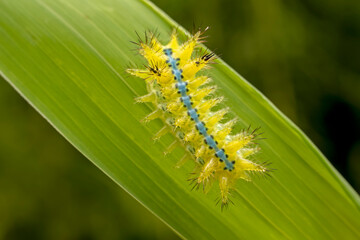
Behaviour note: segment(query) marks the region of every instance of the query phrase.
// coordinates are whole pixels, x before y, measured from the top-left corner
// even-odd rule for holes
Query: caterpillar
[[[250,173],[268,174],[271,169],[267,168],[268,163],[259,163],[249,159],[261,149],[255,141],[259,139],[257,129],[250,131],[250,127],[237,133],[232,133],[236,119],[226,120],[225,116],[229,111],[228,107],[213,111],[225,98],[215,96],[216,86],[210,84],[211,78],[198,74],[200,70],[208,68],[210,64],[217,58],[214,53],[201,50],[200,45],[204,39],[202,31],[198,31],[182,44],[178,42],[176,29],[170,36],[170,42],[165,45],[161,44],[154,33],[145,34],[145,41],[139,37],[138,42],[132,42],[137,44],[139,53],[148,61],[144,69],[127,69],[127,72],[145,80],[148,93],[134,100],[139,103],[152,102],[155,110],[144,118],[144,123],[159,118],[165,125],[154,135],[155,140],[168,133],[172,133],[177,139],[166,149],[165,153],[173,151],[178,145],[186,149],[184,157],[180,160],[180,164],[191,157],[195,162],[195,168],[190,179],[194,189],[201,187],[206,193],[214,181],[219,183],[220,195],[217,203],[221,202],[221,209],[229,203],[233,203],[229,197],[238,179],[251,180]]]

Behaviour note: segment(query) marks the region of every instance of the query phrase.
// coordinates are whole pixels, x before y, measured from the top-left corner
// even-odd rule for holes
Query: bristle
[[[180,146],[179,142],[176,140],[174,141],[168,146],[164,152],[164,155],[166,155],[170,153],[175,150],[176,147]]]
[[[160,118],[162,115],[162,113],[160,109],[158,109],[156,110],[145,117],[142,121],[146,123],[147,122],[148,122],[157,118]]]
[[[176,168],[180,168],[181,166],[185,164],[185,161],[186,163],[189,159],[189,157],[186,153],[176,164],[175,166]]]
[[[157,101],[156,100],[156,94],[154,92],[150,92],[150,93],[140,97],[135,98],[135,102],[138,103],[153,102]]]
[[[166,134],[170,132],[170,130],[168,126],[166,125],[162,128],[154,135],[153,140],[157,140]]]

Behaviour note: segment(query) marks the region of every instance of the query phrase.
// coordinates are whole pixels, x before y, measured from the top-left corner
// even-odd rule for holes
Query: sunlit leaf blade
[[[163,40],[167,40],[172,28],[177,26],[170,18],[148,2],[128,0],[94,0],[90,1],[56,0],[0,0],[0,69],[2,76],[70,142],[105,173],[183,237],[195,239],[233,239],[237,238],[270,239],[288,238],[297,239],[355,239],[360,237],[360,217],[358,196],[307,138],[263,96],[228,66],[221,62],[207,72],[219,87],[219,93],[227,98],[226,103],[239,118],[242,126],[261,126],[267,140],[260,142],[262,151],[258,158],[270,161],[277,170],[270,179],[256,178],[252,183],[239,182],[238,191],[233,200],[236,205],[221,213],[219,206],[215,206],[214,200],[218,194],[216,188],[206,196],[201,192],[191,192],[186,180],[194,165],[189,162],[179,169],[173,167],[181,157],[181,150],[163,158],[163,151],[173,138],[169,136],[154,144],[150,137],[162,126],[159,120],[144,126],[139,121],[152,110],[150,105],[134,104],[134,98],[146,92],[144,82],[129,76],[125,72],[126,66],[143,64],[142,59],[132,50],[136,47],[129,42],[137,39],[135,31],[141,34],[146,30],[157,30]]]

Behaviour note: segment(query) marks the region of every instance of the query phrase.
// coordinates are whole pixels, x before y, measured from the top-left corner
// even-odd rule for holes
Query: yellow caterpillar
[[[225,122],[223,119],[230,109],[226,108],[213,112],[211,108],[223,101],[222,97],[213,97],[216,87],[209,84],[210,78],[196,74],[215,60],[215,53],[206,53],[199,56],[193,56],[202,40],[202,32],[198,32],[181,45],[178,43],[176,31],[173,31],[170,42],[166,45],[162,45],[152,33],[145,41],[140,40],[137,44],[141,55],[147,60],[148,64],[145,69],[127,69],[129,73],[145,80],[147,86],[148,94],[136,99],[137,102],[152,102],[155,108],[154,112],[145,117],[145,122],[158,118],[162,120],[165,126],[153,137],[157,139],[169,132],[175,135],[177,140],[170,145],[166,152],[171,152],[177,145],[186,148],[186,155],[182,158],[182,162],[188,158],[194,159],[196,166],[193,173],[195,177],[190,179],[197,189],[201,184],[205,192],[214,181],[218,182],[221,194],[220,199],[222,208],[228,205],[230,192],[234,187],[235,182],[239,178],[250,181],[249,172],[267,173],[266,164],[261,164],[250,161],[249,157],[259,151],[259,147],[253,142],[257,136],[255,130],[251,132],[247,129],[232,135],[232,128],[236,119]]]

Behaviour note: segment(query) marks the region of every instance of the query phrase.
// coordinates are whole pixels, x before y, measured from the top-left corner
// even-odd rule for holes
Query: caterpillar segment
[[[209,85],[211,79],[206,76],[202,76],[197,73],[215,59],[214,53],[206,53],[200,56],[196,56],[196,48],[202,40],[201,32],[198,32],[183,44],[179,44],[175,30],[168,45],[162,45],[154,35],[146,36],[146,41],[139,41],[139,52],[148,61],[148,66],[144,69],[127,69],[128,73],[144,79],[149,93],[134,100],[140,103],[149,102],[153,103],[155,110],[144,118],[144,123],[159,117],[166,125],[155,134],[154,139],[158,139],[168,133],[172,133],[177,139],[164,151],[165,155],[181,145],[188,153],[178,162],[177,167],[181,166],[187,159],[192,158],[196,164],[191,181],[195,188],[202,188],[206,193],[213,182],[218,182],[220,190],[220,199],[222,208],[228,205],[230,192],[234,188],[236,180],[243,179],[250,182],[250,173],[258,173],[265,174],[270,170],[263,164],[250,160],[260,149],[255,142],[259,134],[248,129],[242,131],[236,134],[232,134],[232,129],[237,119],[225,121],[224,117],[229,111],[228,107],[215,111],[211,110],[223,101],[223,97],[213,96],[217,86]]]

